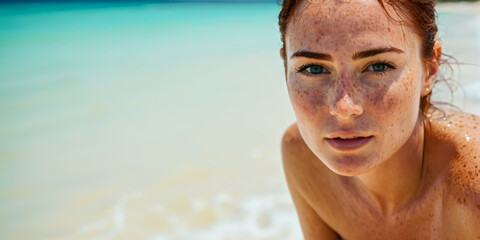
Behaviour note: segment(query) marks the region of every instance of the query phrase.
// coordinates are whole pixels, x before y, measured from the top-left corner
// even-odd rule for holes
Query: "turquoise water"
[[[204,235],[216,224],[231,222],[238,230],[210,230],[213,234],[254,234],[239,225],[255,221],[259,213],[249,210],[247,198],[261,204],[269,197],[281,194],[278,210],[267,214],[293,213],[283,182],[278,146],[282,131],[293,120],[288,104],[278,51],[280,43],[275,19],[279,6],[268,4],[133,4],[111,5],[31,4],[25,5],[2,5],[0,13],[0,143],[1,179],[0,232],[2,239],[87,239],[91,237],[139,239],[158,237],[189,239],[203,231]],[[125,202],[137,201],[134,207]],[[234,218],[223,215],[230,212]],[[293,217],[288,223],[296,224]]]
[[[293,207],[285,185],[281,166],[279,144],[283,130],[294,121],[284,83],[282,63],[279,57],[280,42],[276,19],[279,8],[276,4],[133,4],[70,3],[66,4],[2,4],[0,10],[0,239],[300,239],[301,235]],[[441,28],[446,50],[463,62],[479,63],[480,49],[480,19],[478,11],[446,10],[440,12]],[[467,110],[478,114],[479,69],[471,66],[463,66],[460,80],[467,90],[466,99],[462,103]]]

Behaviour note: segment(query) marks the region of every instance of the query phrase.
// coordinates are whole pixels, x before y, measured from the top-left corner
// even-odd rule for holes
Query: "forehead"
[[[407,53],[417,40],[417,38],[415,34],[407,28],[389,18],[377,0],[337,0],[333,1],[329,0],[314,0],[309,2],[303,1],[297,8],[287,27],[286,37],[287,49],[295,50],[302,49],[317,50],[321,52],[338,50],[340,48],[347,50],[356,51],[371,47],[395,47],[404,49]],[[388,11],[395,19],[399,19],[393,10]]]

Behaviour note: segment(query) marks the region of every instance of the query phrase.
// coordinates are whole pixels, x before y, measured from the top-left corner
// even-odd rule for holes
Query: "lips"
[[[350,136],[348,137],[347,137],[326,138],[326,140],[330,146],[337,150],[342,151],[351,151],[359,149],[363,147],[369,143],[373,138],[373,136],[359,137],[361,136]]]

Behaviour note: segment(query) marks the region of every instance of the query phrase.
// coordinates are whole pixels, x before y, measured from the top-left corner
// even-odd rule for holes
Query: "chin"
[[[330,170],[339,175],[346,176],[357,176],[363,174],[367,172],[375,166],[374,162],[372,160],[377,158],[370,156],[341,156],[335,155],[337,156],[330,157],[326,156],[321,158],[323,163],[327,166]]]

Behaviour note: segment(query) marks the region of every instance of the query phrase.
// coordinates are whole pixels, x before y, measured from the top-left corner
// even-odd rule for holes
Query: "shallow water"
[[[290,239],[301,239],[301,234],[282,174],[279,145],[282,132],[294,119],[284,84],[282,64],[278,51],[280,44],[276,18],[279,7],[274,4],[4,4],[0,7],[0,239]],[[471,8],[445,9],[440,10],[441,36],[445,44],[444,50],[453,55],[461,62],[480,64],[480,15]],[[470,112],[480,113],[480,67],[461,65],[460,80],[466,91],[457,93],[454,102]],[[450,96],[438,89],[436,99],[445,100]]]

